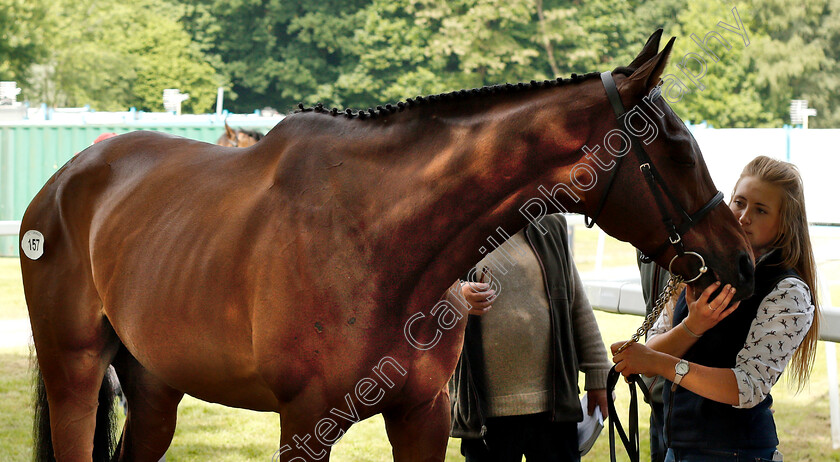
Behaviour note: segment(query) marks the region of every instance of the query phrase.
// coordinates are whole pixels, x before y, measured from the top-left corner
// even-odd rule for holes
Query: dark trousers
[[[669,449],[667,454],[666,461],[671,462],[771,462],[774,460],[781,460],[781,457],[773,458],[777,448],[766,448],[764,449],[734,450],[717,450]]]
[[[652,401],[647,401],[651,408],[649,434],[650,436],[650,457],[651,462],[664,462],[667,450],[664,439],[664,406],[662,394],[663,390],[664,378],[658,376],[654,377],[650,377],[642,376],[642,379],[647,387]]]
[[[521,462],[523,454],[528,462],[580,462],[577,438],[577,424],[573,422],[551,422],[548,413],[528,415],[490,418],[486,421],[487,431],[484,439],[462,439],[461,450],[467,462]]]
[[[660,401],[658,402],[654,401],[651,405],[650,430],[649,432],[650,438],[650,446],[651,462],[664,462],[667,450],[665,446],[663,430],[662,425],[664,421],[664,404]]]

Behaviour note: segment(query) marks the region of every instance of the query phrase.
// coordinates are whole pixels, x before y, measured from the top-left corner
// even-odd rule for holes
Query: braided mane
[[[366,110],[340,109],[335,107],[328,109],[321,103],[306,108],[303,103],[299,103],[297,109],[292,113],[313,112],[327,114],[334,116],[342,115],[347,118],[372,119],[420,106],[442,102],[462,101],[468,99],[486,95],[496,95],[513,93],[560,86],[584,81],[600,76],[598,72],[581,75],[573,74],[567,79],[559,78],[552,80],[522,82],[515,84],[508,83],[477,88],[460,90],[428,96],[419,96],[395,103],[382,106],[371,107]],[[614,72],[626,75],[632,74],[633,69],[627,68],[617,68]]]

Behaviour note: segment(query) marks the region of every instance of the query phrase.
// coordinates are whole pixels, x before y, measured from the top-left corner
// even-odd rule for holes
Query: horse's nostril
[[[750,258],[747,254],[742,254],[739,259],[739,277],[741,283],[746,283],[752,281],[754,274],[754,267],[752,262]]]

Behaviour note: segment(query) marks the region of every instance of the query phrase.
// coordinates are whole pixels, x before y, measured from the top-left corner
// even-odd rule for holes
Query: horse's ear
[[[638,94],[642,93],[646,94],[655,86],[659,83],[662,74],[665,68],[676,37],[672,37],[661,52],[660,52],[640,66],[632,75],[622,82],[621,87]]]
[[[663,30],[660,28],[653,33],[648,39],[642,50],[639,54],[627,67],[635,71],[646,62],[655,56],[656,56],[659,49],[659,45]]]
[[[235,132],[229,126],[225,120],[224,126],[225,124],[225,131],[226,135],[229,140],[234,141],[238,138]]]

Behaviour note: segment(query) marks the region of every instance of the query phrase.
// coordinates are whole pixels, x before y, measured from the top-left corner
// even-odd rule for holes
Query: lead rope
[[[651,402],[649,392],[641,377],[635,374],[627,377],[630,393],[630,406],[628,420],[628,432],[626,433],[618,418],[614,402],[612,398],[616,385],[621,374],[617,372],[614,365],[609,372],[607,382],[609,425],[610,461],[616,462],[615,435],[617,431],[631,462],[640,462],[640,450],[638,426],[638,405],[636,391],[636,383],[647,400]],[[672,274],[665,287],[658,297],[652,311],[646,317],[642,324],[628,341],[618,349],[617,353],[622,351],[632,344],[639,341],[650,329],[658,318],[667,303],[678,289],[683,280],[681,276]],[[654,422],[655,425],[661,425],[661,422]]]
[[[620,347],[616,353],[620,353],[632,344],[638,342],[641,337],[647,334],[650,329],[658,318],[667,303],[672,297],[684,280],[681,276],[672,274],[667,282],[665,287],[658,297],[652,310],[646,317],[642,324],[627,342]]]

